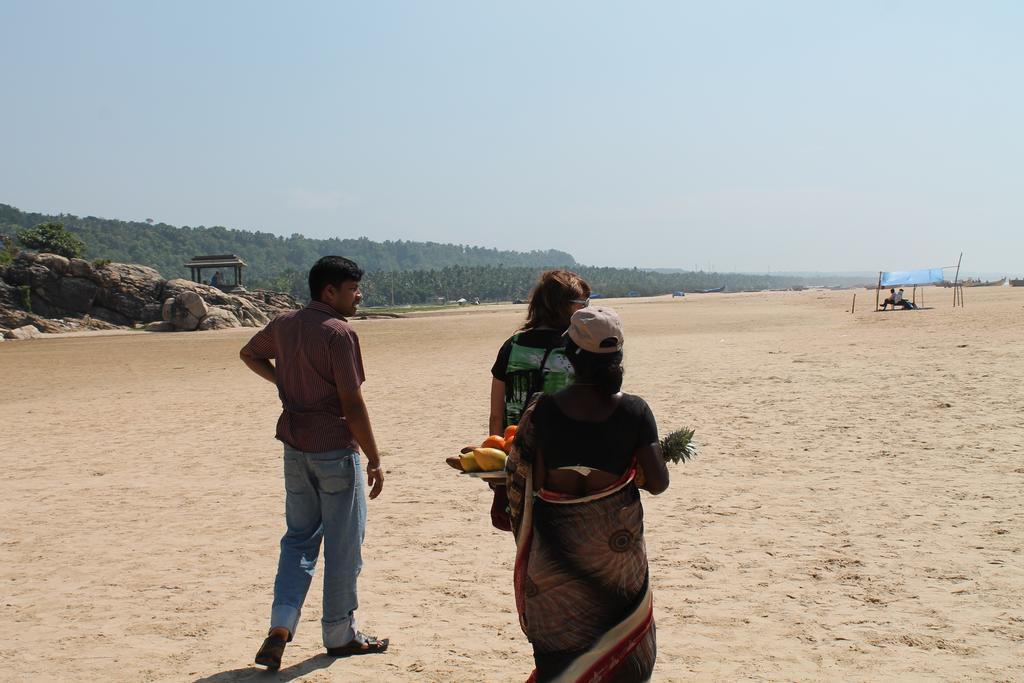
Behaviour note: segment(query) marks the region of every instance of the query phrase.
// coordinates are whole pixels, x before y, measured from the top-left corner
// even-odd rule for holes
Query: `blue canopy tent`
[[[943,268],[933,268],[910,271],[902,271],[882,272],[879,287],[885,287],[911,285],[921,285],[939,283],[944,282]]]
[[[916,306],[916,287],[931,284],[940,284],[945,282],[944,273],[945,267],[939,267],[905,271],[880,271],[878,285],[876,289],[876,312],[878,308],[878,300],[881,289],[885,287],[908,286],[914,286],[914,291],[912,300]],[[956,266],[956,274],[954,280],[954,288],[955,292],[954,307],[959,302],[962,307],[962,293],[957,297],[957,292],[960,288],[958,277],[962,256],[962,252]],[[923,304],[923,290],[922,292],[922,306]]]

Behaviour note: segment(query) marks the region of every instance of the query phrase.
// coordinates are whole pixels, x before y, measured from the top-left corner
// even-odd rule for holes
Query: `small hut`
[[[226,255],[216,255],[194,256],[191,261],[185,263],[184,266],[190,268],[192,281],[213,286],[225,291],[244,289],[242,282],[242,271],[247,265],[239,256],[232,254]],[[213,271],[204,277],[203,271]]]

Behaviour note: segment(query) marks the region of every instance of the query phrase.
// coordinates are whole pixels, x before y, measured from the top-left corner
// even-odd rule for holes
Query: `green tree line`
[[[373,306],[431,304],[440,300],[448,302],[462,298],[484,302],[525,300],[544,268],[508,267],[500,266],[451,266],[439,269],[404,271],[368,271],[362,281],[365,306]],[[569,266],[590,284],[595,296],[613,298],[631,296],[655,296],[679,291],[692,292],[725,287],[726,291],[754,291],[804,286],[805,278],[706,272],[661,273],[638,269],[578,266]],[[290,271],[273,280],[268,288],[288,292],[301,299],[308,299],[307,273],[298,271]]]
[[[220,226],[177,227],[163,223],[118,220],[62,214],[56,216],[25,212],[8,205],[0,204],[0,234],[13,235],[46,223],[60,223],[85,245],[83,257],[89,259],[101,258],[119,262],[143,264],[155,268],[166,278],[189,277],[189,271],[182,265],[194,256],[231,253],[239,255],[249,265],[244,276],[251,282],[269,281],[291,270],[306,271],[320,257],[326,254],[341,254],[353,259],[367,270],[427,270],[459,265],[539,267],[576,264],[571,254],[555,250],[521,252],[462,245],[398,240],[377,242],[364,237],[342,237],[327,239],[312,239],[297,233],[288,238],[263,232],[231,229]]]
[[[303,300],[308,298],[307,274],[309,266],[324,254],[339,254],[354,259],[366,272],[363,282],[365,306],[426,304],[463,298],[485,302],[526,299],[539,274],[548,268],[563,267],[575,270],[587,280],[596,294],[607,297],[659,295],[677,291],[691,292],[723,287],[728,291],[775,289],[806,285],[808,280],[800,277],[706,272],[659,272],[634,268],[592,267],[578,264],[570,254],[556,250],[520,252],[429,242],[390,241],[378,242],[363,238],[311,239],[296,233],[289,237],[220,227],[176,227],[162,223],[134,222],[63,214],[55,216],[24,212],[0,203],[0,235],[62,236],[63,229],[81,243],[80,255],[88,259],[102,259],[151,266],[168,278],[189,276],[182,264],[195,255],[239,254],[249,265],[244,277],[248,287],[287,292]],[[22,246],[36,248],[33,244],[23,242]]]

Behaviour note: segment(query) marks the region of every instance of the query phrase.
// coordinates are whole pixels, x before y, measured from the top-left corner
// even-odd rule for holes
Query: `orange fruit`
[[[514,433],[511,437],[505,440],[505,452],[510,453],[513,446],[515,439]]]
[[[505,449],[505,439],[498,435],[489,435],[483,442],[481,445],[482,448],[495,448],[504,451]]]
[[[515,436],[517,429],[517,425],[509,425],[504,432],[504,438],[507,440]]]

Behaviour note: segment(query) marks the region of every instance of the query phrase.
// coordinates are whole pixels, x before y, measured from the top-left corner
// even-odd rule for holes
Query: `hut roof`
[[[239,256],[232,254],[218,255],[193,256],[191,261],[185,263],[184,267],[208,268],[225,267],[247,267],[247,265]]]

